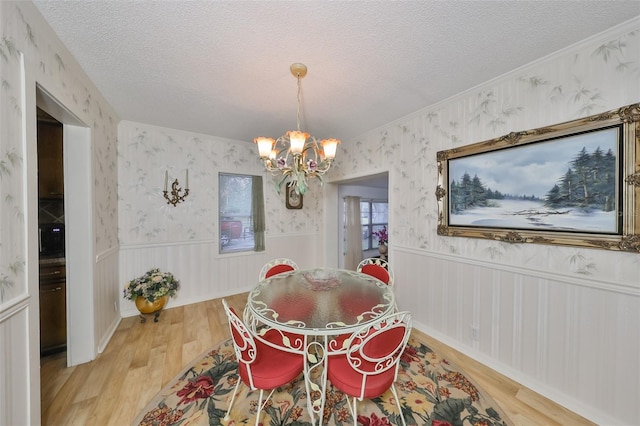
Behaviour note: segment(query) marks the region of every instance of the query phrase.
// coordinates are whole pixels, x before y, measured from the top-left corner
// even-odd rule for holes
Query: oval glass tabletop
[[[380,280],[365,274],[354,271],[328,268],[317,268],[287,272],[273,276],[258,283],[250,293],[248,299],[248,307],[257,319],[269,325],[287,329],[295,329],[296,333],[319,334],[334,334],[338,332],[352,331],[393,310],[395,303],[393,290]]]

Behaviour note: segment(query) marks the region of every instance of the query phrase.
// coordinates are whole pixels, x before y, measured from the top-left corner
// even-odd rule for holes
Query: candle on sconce
[[[177,177],[173,179],[170,193],[168,190],[169,179],[168,168],[165,172],[165,189],[162,194],[167,201],[167,203],[175,207],[180,203],[184,201],[189,194],[188,184],[189,178],[188,174],[188,169],[186,169],[186,174],[184,183],[186,184],[184,189],[179,186],[179,182]]]

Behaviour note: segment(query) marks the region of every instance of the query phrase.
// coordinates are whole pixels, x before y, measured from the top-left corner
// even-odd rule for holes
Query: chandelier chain
[[[298,84],[297,93],[297,130],[300,131],[300,115],[301,95],[301,86],[300,81],[301,77],[299,71],[297,74],[297,86]]]

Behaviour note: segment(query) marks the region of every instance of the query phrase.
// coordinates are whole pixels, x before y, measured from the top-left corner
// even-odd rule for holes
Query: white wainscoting
[[[28,320],[30,309],[27,297],[23,297],[0,314],[0,425],[24,425],[39,421],[39,419],[30,419],[29,402],[32,396],[30,386],[30,382],[39,381],[39,377],[35,378],[25,377],[24,372],[34,373],[35,369],[30,369],[29,326]]]
[[[118,273],[119,251],[116,247],[96,255],[94,275],[95,275],[94,293],[96,302],[95,305],[95,327],[97,335],[98,353],[102,352],[115,331],[120,320],[119,302],[121,298],[120,285],[120,278]]]
[[[317,266],[321,258],[322,238],[317,234],[284,234],[274,237],[266,237],[266,252],[247,252],[219,255],[218,250],[218,241],[211,240],[160,244],[122,246],[120,252],[120,290],[130,280],[143,274],[152,267],[157,267],[164,271],[172,272],[181,283],[181,287],[176,297],[171,299],[166,307],[180,306],[248,291],[254,286],[257,281],[259,272],[263,265],[273,258],[286,257],[293,259],[301,268]],[[119,298],[121,315],[124,317],[138,314],[133,302],[122,298],[121,292]]]
[[[391,257],[396,278],[396,291],[399,308],[412,311],[418,328],[479,361],[599,424],[640,424],[640,297],[638,290],[613,282],[600,282],[573,276],[563,276],[545,271],[518,269],[512,266],[467,259],[461,256],[392,247]]]

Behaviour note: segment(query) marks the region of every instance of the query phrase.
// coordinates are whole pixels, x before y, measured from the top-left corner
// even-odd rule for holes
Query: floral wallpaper
[[[25,172],[22,123],[24,106],[22,99],[23,86],[21,78],[23,63],[23,57],[11,38],[4,36],[0,40],[0,79],[1,83],[0,92],[2,99],[0,103],[0,130],[0,196],[2,200],[0,215],[3,224],[0,230],[0,302],[7,300],[16,295],[26,292],[26,285],[24,273],[25,263],[24,220],[25,216],[22,185]],[[0,15],[5,32],[11,25],[5,16]]]
[[[586,44],[565,52],[560,52],[486,84],[363,135],[354,142],[343,143],[332,180],[362,175],[367,169],[377,173],[382,166],[390,171],[390,240],[400,246],[459,255],[537,270],[554,271],[613,282],[624,287],[640,290],[640,258],[639,254],[569,247],[506,243],[486,240],[437,236],[437,212],[435,193],[437,181],[436,152],[454,148],[498,137],[514,131],[526,130],[571,120],[609,110],[640,101],[640,29],[633,29],[607,40]]]
[[[92,131],[93,166],[94,228],[94,249],[96,254],[118,247],[117,230],[117,171],[116,142],[118,117],[57,38],[49,36],[51,31],[32,3],[7,1],[0,4],[0,98],[0,194],[2,198],[0,239],[2,246],[0,257],[0,303],[27,292],[24,272],[26,261],[26,245],[24,239],[27,214],[25,210],[26,201],[24,197],[27,176],[35,176],[35,165],[30,165],[26,156],[25,134],[35,134],[35,123],[22,122],[27,117],[27,109],[32,109],[35,118],[35,105],[32,99],[25,98],[28,88],[23,87],[23,67],[37,83],[80,118]],[[35,140],[27,140],[26,145],[35,147]],[[25,126],[33,126],[33,131],[25,132]],[[36,83],[27,79],[26,84]]]
[[[218,241],[218,176],[219,172],[263,175],[267,236],[291,233],[320,233],[321,215],[321,198],[313,195],[318,193],[318,183],[314,181],[304,201],[304,208],[300,210],[287,210],[285,206],[284,193],[278,194],[275,188],[275,178],[266,174],[254,144],[241,141],[233,141],[220,138],[138,123],[124,121],[120,123],[118,152],[119,236],[122,245],[150,244],[187,241]],[[177,178],[182,188],[189,169],[189,194],[184,202],[175,206],[168,204],[162,193],[167,172],[170,182]]]

